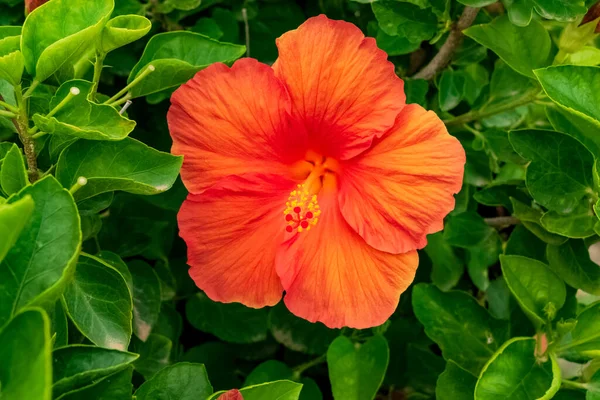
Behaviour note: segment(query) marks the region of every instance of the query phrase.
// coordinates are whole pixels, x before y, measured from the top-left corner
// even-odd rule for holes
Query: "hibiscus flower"
[[[167,120],[173,140],[172,153],[185,156],[181,176],[189,194],[178,215],[180,234],[187,244],[191,278],[213,301],[238,302],[254,308],[276,305],[282,298],[291,312],[312,322],[319,321],[328,326],[364,328],[382,324],[396,309],[400,295],[412,282],[419,262],[416,250],[426,246],[426,235],[443,229],[443,219],[454,207],[454,195],[461,189],[465,155],[460,143],[452,137],[436,114],[414,104],[406,106],[403,81],[395,75],[394,66],[372,38],[366,38],[355,25],[318,15],[277,39],[279,57],[272,67],[247,58],[236,61],[231,68],[219,63],[202,70],[173,94]]]

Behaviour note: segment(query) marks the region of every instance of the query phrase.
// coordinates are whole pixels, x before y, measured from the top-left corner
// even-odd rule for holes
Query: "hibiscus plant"
[[[600,399],[600,32],[600,2],[587,0],[0,0],[0,400],[349,400],[404,399],[474,400]]]

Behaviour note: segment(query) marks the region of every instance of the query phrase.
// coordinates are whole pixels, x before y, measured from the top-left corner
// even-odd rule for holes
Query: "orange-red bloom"
[[[293,313],[310,321],[320,321],[330,327],[352,326],[360,329],[384,323],[397,306],[400,294],[412,283],[418,263],[417,249],[426,246],[426,235],[441,230],[444,216],[454,207],[454,195],[461,187],[465,155],[458,141],[448,134],[439,117],[417,105],[405,105],[404,82],[395,75],[394,68],[372,38],[367,38],[352,24],[318,16],[278,38],[279,57],[272,68],[249,58],[239,60],[231,68],[219,63],[206,68],[174,93],[168,116],[174,154],[185,155],[181,176],[190,193],[178,215],[180,234],[187,244],[191,278],[211,299],[223,302],[239,302],[254,308],[277,304],[285,290],[284,302]]]

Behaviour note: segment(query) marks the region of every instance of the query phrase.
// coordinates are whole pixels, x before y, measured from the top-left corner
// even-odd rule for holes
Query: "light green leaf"
[[[213,390],[208,378],[204,365],[184,362],[167,367],[161,370],[150,379],[143,383],[135,392],[135,398],[138,400],[168,400],[172,399],[183,400],[190,400],[203,399],[211,395]]]
[[[317,355],[324,354],[330,344],[339,334],[339,330],[335,329],[330,329],[321,323],[313,323],[297,317],[290,312],[282,302],[271,309],[269,313],[269,327],[272,335],[277,341],[292,350],[304,353]]]
[[[464,263],[457,256],[449,243],[447,243],[442,232],[439,232],[428,236],[428,243],[424,250],[432,261],[432,268],[431,279],[434,284],[443,291],[449,290],[457,284],[464,272]]]
[[[69,65],[77,61],[87,52],[97,39],[113,10],[114,4],[113,0],[99,0],[91,2],[84,0],[53,0],[34,10],[27,18],[23,26],[21,42],[21,50],[24,56],[26,69],[38,81],[44,81],[65,65]],[[57,21],[63,22],[57,25]]]
[[[591,294],[600,295],[600,267],[590,259],[589,251],[583,240],[571,240],[559,246],[547,245],[547,252],[550,268],[568,284],[573,287],[584,291]]]
[[[267,399],[288,400],[298,400],[302,389],[302,384],[293,382],[288,380],[281,380],[279,381],[271,382],[247,387],[240,389],[239,392],[244,400],[263,400]],[[211,396],[206,400],[216,400],[223,394],[227,391],[220,391]]]
[[[50,323],[45,313],[39,309],[29,309],[15,316],[0,332],[0,371],[1,393],[2,399],[13,400],[21,399],[50,400],[52,396],[51,386],[52,378],[51,341],[49,331]]]
[[[477,376],[482,367],[503,342],[508,339],[509,327],[507,322],[495,319],[489,314],[487,310],[480,306],[475,299],[464,292],[452,291],[446,293],[442,292],[433,285],[419,284],[414,287],[412,297],[413,309],[420,322],[424,325],[426,335],[439,345],[446,360],[454,360],[460,367]]]
[[[513,216],[517,217],[527,229],[544,242],[555,245],[559,245],[567,241],[568,238],[549,232],[541,226],[542,211],[538,208],[534,208],[527,205],[516,199],[511,197],[511,201],[513,210]]]
[[[546,114],[554,129],[569,135],[581,142],[592,154],[600,154],[600,138],[597,133],[599,129],[597,123],[587,118],[583,117],[571,112],[564,108],[558,107],[546,107]]]
[[[458,0],[459,2],[465,5],[473,7],[483,7],[491,4],[497,1],[495,0]]]
[[[26,196],[11,204],[0,204],[0,237],[3,239],[0,242],[0,264],[10,249],[16,242],[21,232],[28,222],[34,210],[34,203],[31,196]]]
[[[509,256],[500,256],[502,272],[508,286],[523,310],[534,323],[535,325],[540,326],[549,320],[553,320],[557,312],[564,305],[566,298],[566,288],[564,282],[545,264],[539,261],[520,256],[513,255]]]
[[[228,303],[228,304],[212,301],[203,293],[199,293],[190,298],[186,304],[186,315],[189,322],[196,328],[202,331],[210,333],[225,341],[235,343],[249,343],[258,342],[266,339],[268,327],[268,309],[255,309],[247,307],[239,303]]]
[[[493,51],[510,66],[518,72],[526,76],[534,78],[533,70],[550,64],[551,39],[547,31],[540,22],[535,20],[525,27],[519,27],[512,24],[507,16],[496,17],[490,24],[477,25],[465,30],[464,34]]]
[[[566,335],[556,348],[556,352],[559,356],[567,358],[574,361],[584,361],[591,358],[600,357],[600,301],[592,304],[580,312],[577,317],[577,323],[574,329]]]
[[[42,131],[50,134],[63,136],[67,138],[76,137],[91,140],[106,140],[119,141],[125,138],[132,132],[136,125],[135,121],[130,120],[120,115],[116,109],[110,106],[91,102],[87,97],[93,83],[83,80],[73,80],[63,83],[50,102],[51,110],[68,96],[72,97],[70,101],[52,116],[36,114],[32,117],[36,126]],[[74,89],[78,95],[73,96]]]
[[[564,214],[554,211],[550,211],[544,214],[540,220],[543,227],[550,232],[571,238],[585,238],[594,235],[594,227],[598,220],[588,202],[583,201],[570,213]]]
[[[91,342],[99,346],[123,351],[127,349],[130,341],[132,330],[132,298],[123,276],[109,265],[100,259],[92,256],[81,255],[78,261],[73,281],[67,286],[63,297],[67,312],[73,322],[80,332],[86,336]]]
[[[600,111],[597,106],[600,101],[600,67],[593,67],[562,65],[536,70],[535,73],[546,93],[553,101],[571,112],[595,124],[600,128]]]
[[[285,364],[280,361],[274,360],[269,360],[260,364],[249,373],[245,380],[243,385],[244,387],[279,380],[293,380],[294,374],[293,370]]]
[[[2,38],[2,34],[0,32],[0,79],[4,79],[11,83],[14,86],[21,84],[21,78],[24,68],[24,59],[20,49],[20,36],[10,36]]]
[[[600,400],[600,371],[597,371],[592,377],[589,382],[584,385],[588,387],[587,388],[586,400]]]
[[[439,377],[436,386],[436,400],[472,400],[474,396],[475,388],[477,380],[472,374],[464,370],[453,361],[449,360],[444,371]]]
[[[72,275],[80,248],[81,239],[80,222],[75,203],[70,193],[66,190],[51,176],[47,176],[8,199],[7,205],[12,204],[29,195],[35,203],[33,214],[21,233],[16,243],[10,250],[0,265],[0,325],[2,325],[24,307],[35,305],[45,305],[52,306],[62,293],[63,287]]]
[[[133,369],[131,366],[127,366],[126,368],[111,375],[104,377],[88,386],[65,394],[57,398],[57,400],[131,400],[132,396],[132,390],[133,386],[131,381]]]
[[[389,350],[387,341],[382,335],[375,335],[360,345],[356,345],[348,338],[342,335],[332,342],[327,352],[327,361],[333,396],[338,399],[353,400],[370,400],[374,398],[383,380],[389,360]]]
[[[2,163],[2,167],[0,173],[0,183],[4,192],[9,195],[16,193],[29,184],[29,181],[24,159],[20,149],[15,143],[13,145],[4,158]]]
[[[53,368],[53,397],[58,397],[65,393],[87,386],[91,384],[99,379],[124,369],[138,358],[136,354],[93,346],[83,345],[73,345],[55,349],[52,354]]]
[[[561,372],[554,355],[550,353],[548,360],[541,360],[535,357],[536,340],[532,338],[516,337],[505,343],[496,353],[484,368],[478,381],[475,391],[475,400],[498,400],[502,399],[521,400],[550,400],[561,386]]]
[[[509,139],[516,151],[523,157],[532,161],[527,169],[526,184],[532,196],[537,202],[551,210],[563,213],[568,213],[575,209],[583,197],[593,192],[593,180],[592,171],[594,163],[594,159],[592,155],[581,143],[569,136],[558,132],[539,130],[521,130],[509,132]]]
[[[433,38],[437,30],[437,17],[428,9],[422,9],[416,5],[405,2],[386,0],[382,0],[371,3],[372,9],[382,31],[388,35],[393,36],[398,36],[406,38],[409,42],[416,43]]]
[[[245,53],[245,47],[228,43],[222,43],[208,37],[192,32],[179,31],[158,34],[153,36],[148,43],[140,60],[132,70],[129,76],[128,82],[132,81],[151,64],[155,67],[154,71],[131,90],[132,98],[144,96],[178,86],[192,78],[195,73],[216,62],[231,64]]]
[[[127,138],[118,142],[92,141],[80,140],[74,143],[61,153],[56,170],[57,179],[66,187],[70,187],[77,181],[78,177],[83,176],[87,178],[87,184],[75,193],[75,198],[79,201],[110,191],[121,190],[136,194],[142,194],[146,195],[164,192],[172,186],[177,176],[182,163],[182,158],[158,151],[149,147],[143,143],[131,138]]]
[[[120,15],[107,22],[102,32],[101,41],[99,48],[102,53],[107,53],[115,49],[126,45],[139,39],[147,34],[151,28],[151,22],[145,17],[138,15]]]
[[[128,264],[132,279],[133,311],[133,330],[136,336],[145,342],[158,319],[161,306],[161,288],[159,279],[154,270],[150,265],[143,261],[139,260],[133,260]]]

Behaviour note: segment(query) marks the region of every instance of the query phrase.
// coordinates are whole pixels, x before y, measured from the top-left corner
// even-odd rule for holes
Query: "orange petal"
[[[172,103],[167,116],[173,142],[172,153],[185,156],[181,172],[182,178],[189,192],[200,193],[216,183],[220,179],[232,175],[251,172],[275,172],[281,170],[282,164],[296,161],[304,155],[305,149],[295,146],[300,135],[290,135],[288,128],[289,121],[290,99],[283,84],[275,77],[271,67],[246,58],[238,61],[230,68],[220,63],[214,64],[196,74],[194,78],[179,88],[170,99]]]
[[[191,267],[189,272],[196,285],[201,289],[213,300],[223,302],[239,302],[247,306],[256,308],[274,305],[282,298],[282,287],[275,270],[274,260],[276,251],[284,236],[285,222],[283,214],[286,199],[295,184],[283,178],[271,175],[247,175],[227,178],[200,195],[190,194],[183,204],[178,215],[180,234],[188,246],[188,263]]]
[[[404,83],[395,73],[393,64],[387,61],[387,53],[377,48],[374,38],[366,38],[356,26],[347,22],[331,20],[323,15],[310,18],[297,29],[286,33],[276,40],[280,55],[273,67],[277,76],[286,83],[292,99],[295,116],[303,122],[309,133],[309,139],[316,152],[339,159],[348,159],[368,148],[374,138],[380,136],[393,125],[395,119],[405,104]]]
[[[244,400],[242,395],[240,391],[236,389],[232,389],[220,395],[217,399],[218,400]]]
[[[461,189],[465,159],[464,150],[457,139],[449,135],[444,125],[435,113],[413,104],[406,107],[398,117],[393,128],[367,152],[345,165],[341,182],[339,202],[344,218],[365,240],[368,244],[380,250],[396,254],[422,248],[427,244],[426,235],[441,230],[443,226],[443,219],[454,207],[454,195]]]
[[[309,230],[297,234],[282,244],[276,258],[277,271],[286,292],[284,300],[289,310],[296,315],[312,322],[320,321],[331,328],[339,328],[345,326],[356,328],[366,328],[379,325],[385,322],[397,307],[400,295],[412,283],[418,264],[418,256],[416,251],[398,255],[381,252],[367,245],[363,239],[347,224],[341,214],[335,196],[330,196],[319,200],[322,212],[318,223]]]

